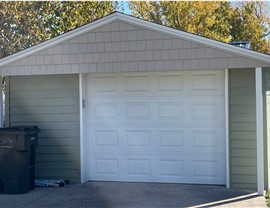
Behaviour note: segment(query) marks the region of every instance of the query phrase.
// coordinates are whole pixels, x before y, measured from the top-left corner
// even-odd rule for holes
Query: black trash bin
[[[15,127],[0,128],[0,193],[13,194],[19,194],[26,193],[30,190],[33,190],[35,187],[35,162],[36,148],[38,144],[38,134],[40,131],[37,126],[13,126]]]

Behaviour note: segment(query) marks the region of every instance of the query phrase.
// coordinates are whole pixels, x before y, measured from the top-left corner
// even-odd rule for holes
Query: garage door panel
[[[190,159],[189,156],[176,158],[172,156],[155,156],[151,155],[147,156],[133,155],[128,156],[122,155],[108,155],[107,157],[103,155],[96,158],[92,163],[90,161],[90,180],[110,180],[121,181],[162,182],[174,182],[191,183],[214,184],[222,184],[224,179],[219,176],[224,170],[222,162],[218,158],[214,160],[210,157],[202,156],[198,159]]]
[[[156,138],[159,138],[159,147],[162,149],[176,149],[183,148],[185,145],[184,141],[185,139],[185,132],[184,130],[180,131],[172,130],[161,130],[163,131],[158,131],[158,137]]]
[[[217,81],[216,74],[212,73],[214,74],[193,74],[191,78],[192,81],[190,82],[192,83],[191,90],[194,91],[207,91],[211,90],[216,91],[217,89]]]
[[[88,177],[90,180],[121,181],[164,182],[211,184],[225,184],[225,164],[224,101],[224,72],[214,71],[195,72],[138,73],[98,74],[91,74],[87,75],[86,103],[87,109],[86,129],[87,133],[87,151],[89,163]]]
[[[90,93],[96,92],[97,93],[101,93],[116,92],[118,90],[117,86],[117,77],[113,76],[105,76],[101,77],[95,77],[93,81],[92,79],[89,83],[93,83],[94,85],[95,86],[91,86]]]
[[[97,146],[102,146],[100,147],[107,146],[114,146],[112,147],[118,146],[119,140],[119,135],[117,130],[96,130],[94,133],[94,145]],[[93,144],[90,145],[93,146]]]
[[[217,165],[217,161],[215,160],[194,160],[193,163],[194,172],[194,176],[198,178],[198,177],[202,178],[203,177],[210,178],[217,177],[218,175],[216,169]]]
[[[145,92],[150,91],[150,79],[149,75],[143,75],[139,76],[135,75],[131,76],[127,75],[124,79],[125,86],[124,87],[124,91],[129,93],[132,92]]]
[[[135,128],[131,129],[121,130],[111,128],[105,129],[89,129],[88,135],[94,139],[89,141],[89,151],[115,150],[120,151],[132,151],[130,150],[142,151],[140,150],[152,152],[154,148],[154,152],[166,151],[182,151],[185,149],[189,148],[188,142],[185,142],[186,134],[188,133],[188,129],[178,130],[170,130],[166,129],[162,130],[156,129],[139,129]]]
[[[127,166],[127,177],[142,176],[150,176],[151,174],[151,160],[149,159],[138,159],[134,158],[132,159],[130,158],[126,160]]]
[[[152,105],[148,102],[126,102],[124,116],[125,114],[125,120],[150,120],[151,118],[151,109],[150,105]]]
[[[175,177],[183,177],[184,175],[185,170],[184,165],[185,164],[184,160],[170,160],[162,159],[164,160],[160,160],[160,176],[163,177],[163,176],[168,177],[168,176],[170,177],[174,176]]]
[[[222,92],[224,88],[224,76],[222,72],[220,73],[216,71],[210,71],[206,72],[192,72],[189,78],[191,86],[190,85],[190,90],[194,92],[198,91],[201,92],[206,91],[204,92],[211,91],[212,91],[212,93]]]
[[[95,169],[96,174],[111,175],[119,175],[119,168],[118,159],[110,158],[97,158],[95,161]]]
[[[118,119],[119,115],[119,110],[118,112],[119,107],[117,102],[96,102],[98,103],[94,103],[88,107],[92,109],[92,110],[89,111],[90,115],[88,116],[92,118],[95,120],[115,119]]]
[[[149,147],[151,143],[151,131],[143,130],[128,130],[130,131],[126,131],[126,134],[127,146],[132,148],[133,147]]]
[[[119,130],[115,127],[110,126],[110,128],[98,129],[89,129],[88,135],[94,138],[89,142],[89,150],[110,149],[108,150],[117,149],[130,150],[134,149],[151,151],[154,149],[155,152],[164,151],[190,151],[194,154],[194,152],[199,153],[218,153],[220,154],[225,152],[224,148],[225,144],[225,141],[223,141],[224,130],[220,127],[212,128],[204,128],[200,127],[196,128],[190,128],[190,127],[174,129],[145,129],[131,128],[124,130]]]
[[[209,129],[205,128],[206,129],[198,128],[192,129],[190,130],[189,141],[189,147],[187,147],[190,151],[200,153],[208,153],[213,154],[211,153],[221,154],[225,155],[225,150],[223,147],[225,146],[225,142],[223,138],[224,132],[223,128],[217,127],[213,129]]]
[[[222,163],[222,157],[216,157],[215,159],[208,157],[209,158],[201,159],[195,159],[191,161],[191,167],[192,177],[194,181],[203,181],[207,184],[222,184],[222,183],[225,179],[225,177],[221,177],[219,176],[224,175],[225,169],[225,165],[223,161]]]
[[[178,91],[182,91],[184,90],[184,86],[183,81],[184,83],[183,77],[180,75],[159,75],[158,78],[158,86],[157,90],[163,92]]]
[[[183,120],[185,117],[185,102],[183,101],[176,101],[178,102],[172,101],[174,102],[158,102],[157,105],[157,111],[158,119],[162,120],[164,119],[169,120],[167,119],[174,120]]]
[[[224,95],[224,76],[223,72],[214,71],[204,72],[205,73],[197,72],[198,73],[182,72],[180,75],[179,72],[172,72],[156,74],[144,73],[140,73],[143,75],[135,75],[131,76],[130,73],[123,73],[115,75],[116,74],[110,73],[101,75],[97,75],[94,77],[87,77],[87,82],[90,89],[87,91],[87,95],[97,97],[95,96],[105,97],[116,94],[124,96],[132,95],[148,96],[146,95],[155,96],[174,96],[176,92],[182,96],[189,95],[197,96],[208,95]]]
[[[197,122],[200,121],[204,123],[207,122],[219,122],[215,124],[223,125],[224,127],[224,100],[220,97],[215,97],[211,98],[207,99],[209,100],[201,99],[202,100],[196,99],[192,99],[188,102],[189,106],[189,109],[188,114],[189,120]]]

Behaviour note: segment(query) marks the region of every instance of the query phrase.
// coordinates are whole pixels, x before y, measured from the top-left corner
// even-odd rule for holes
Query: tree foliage
[[[74,2],[70,1],[66,2],[52,1],[45,1],[41,2],[35,1],[32,2],[28,1],[2,1],[0,4],[0,58],[19,51],[34,45],[85,24],[93,20],[104,16],[114,11],[117,7],[117,3],[108,1],[94,1]]]
[[[243,2],[233,3],[230,1],[210,1],[206,2],[182,1],[132,1],[127,3],[132,15],[164,25],[224,42],[237,41],[251,41],[251,49],[270,54],[270,41],[269,37],[270,13],[269,4],[266,2]],[[55,1],[2,1],[0,4],[0,58],[19,51],[49,39],[87,23],[93,20],[104,16],[118,9],[118,3],[109,1],[91,1],[75,2],[69,1],[65,2]]]
[[[202,2],[189,1],[191,2],[183,1],[176,1],[172,2],[164,1],[146,1],[142,2],[132,1],[129,4],[132,15],[152,21],[157,23],[162,24],[178,29],[210,38],[224,42],[239,41],[251,41],[251,49],[270,54],[269,40],[270,12],[269,6],[267,2],[240,2],[232,4],[230,1],[214,1]]]
[[[270,23],[270,11],[267,2],[239,2],[236,6],[234,10],[233,18],[231,20],[231,27],[232,25],[231,34],[231,41],[247,40],[251,42],[251,48],[254,50],[264,52],[270,54],[270,50],[269,46],[267,42],[270,31],[269,29]]]

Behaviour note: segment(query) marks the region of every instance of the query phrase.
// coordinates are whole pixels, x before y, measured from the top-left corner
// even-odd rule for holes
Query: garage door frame
[[[85,136],[86,134],[84,126],[85,125],[86,117],[85,118],[86,112],[85,106],[86,84],[86,78],[85,74],[79,74],[79,91],[80,119],[80,149],[81,179],[81,183],[83,183],[87,181],[87,177],[89,168],[89,164],[86,158],[87,158],[86,149],[88,143]],[[224,95],[225,107],[224,111],[225,115],[225,141],[226,146],[225,149],[225,159],[226,171],[225,175],[226,179],[226,187],[230,189],[230,180],[229,157],[229,120],[228,116],[229,110],[229,105],[228,98],[229,100],[228,91],[228,69],[224,69],[225,87],[224,85],[225,93]]]

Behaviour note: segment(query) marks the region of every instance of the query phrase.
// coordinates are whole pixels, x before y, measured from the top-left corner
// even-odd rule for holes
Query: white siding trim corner
[[[79,74],[79,102],[80,108],[79,106],[80,114],[80,163],[81,183],[83,183],[87,181],[86,176],[85,156],[84,155],[84,135],[85,137],[84,130],[84,124],[83,101],[83,79],[82,74]]]
[[[229,188],[230,188],[230,166],[229,149],[229,69],[225,69],[225,130],[226,148],[226,187]]]
[[[256,131],[257,151],[257,189],[258,195],[263,195],[264,193],[264,158],[263,137],[263,106],[262,85],[262,68],[258,66],[255,70],[255,74],[256,92]]]

